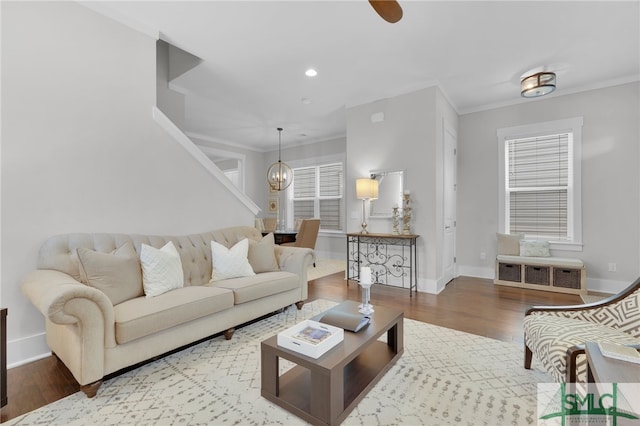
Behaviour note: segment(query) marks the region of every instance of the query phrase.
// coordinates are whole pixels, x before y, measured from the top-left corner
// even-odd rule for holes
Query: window
[[[548,240],[552,243],[552,248],[568,250],[581,250],[580,151],[582,118],[577,118],[498,130],[500,149],[500,229],[507,233],[524,233],[526,237]]]
[[[289,194],[293,213],[289,217],[289,226],[292,227],[296,220],[310,218],[321,218],[321,230],[340,231],[344,230],[343,219],[343,163],[333,163],[321,165],[293,168],[294,178]]]

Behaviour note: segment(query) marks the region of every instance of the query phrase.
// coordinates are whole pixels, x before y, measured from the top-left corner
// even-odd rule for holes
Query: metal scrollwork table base
[[[399,287],[409,289],[410,298],[417,289],[417,252],[416,241],[419,235],[407,234],[347,233],[347,286],[350,279],[359,281],[360,267],[367,266],[371,268],[374,283]]]

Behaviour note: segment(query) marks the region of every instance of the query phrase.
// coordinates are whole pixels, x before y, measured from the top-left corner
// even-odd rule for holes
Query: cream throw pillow
[[[139,259],[131,242],[127,243],[109,253],[104,253],[84,248],[78,248],[77,253],[79,261],[79,270],[82,282],[105,293],[114,305],[144,295]]]
[[[140,258],[143,275],[143,282],[144,292],[147,298],[157,296],[171,290],[183,287],[184,279],[180,256],[177,250],[171,241],[160,249],[155,248],[146,244],[142,244]]]
[[[524,233],[512,234],[496,233],[497,237],[498,245],[498,255],[510,255],[517,256],[521,255],[520,252],[520,242],[524,237]]]
[[[249,240],[248,260],[254,272],[257,273],[279,271],[280,269],[275,254],[275,247],[274,234],[270,233],[263,237],[261,241]]]
[[[211,240],[212,262],[212,277],[210,282],[218,281],[232,278],[256,275],[247,259],[249,245],[249,241],[245,238],[237,243],[230,249],[219,243]]]
[[[537,257],[550,257],[550,246],[548,241],[538,240],[521,240],[520,243],[520,256]]]

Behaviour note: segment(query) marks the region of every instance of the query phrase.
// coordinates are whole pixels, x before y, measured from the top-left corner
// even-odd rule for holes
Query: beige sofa
[[[21,286],[23,292],[45,317],[47,342],[53,352],[69,369],[89,397],[94,396],[105,376],[221,332],[230,340],[236,326],[296,303],[299,310],[307,296],[307,268],[313,260],[313,250],[272,245],[278,270],[261,272],[251,276],[209,282],[212,276],[211,240],[230,248],[246,237],[264,248],[262,236],[257,229],[250,227],[231,227],[215,231],[186,236],[154,236],[111,234],[70,234],[51,237],[41,247],[36,271],[29,273],[24,279]],[[82,282],[78,249],[88,249],[95,253],[112,253],[120,247],[132,244],[139,258],[142,243],[159,249],[171,240],[178,251],[184,275],[184,286],[150,298],[139,294],[114,305],[106,293]],[[253,269],[265,269],[264,265],[258,267]]]

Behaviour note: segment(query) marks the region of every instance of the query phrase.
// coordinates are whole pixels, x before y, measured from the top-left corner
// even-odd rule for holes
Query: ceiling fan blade
[[[399,21],[403,16],[403,12],[401,7],[399,3],[395,0],[369,0],[369,2],[376,12],[386,21],[391,23],[395,23]]]

